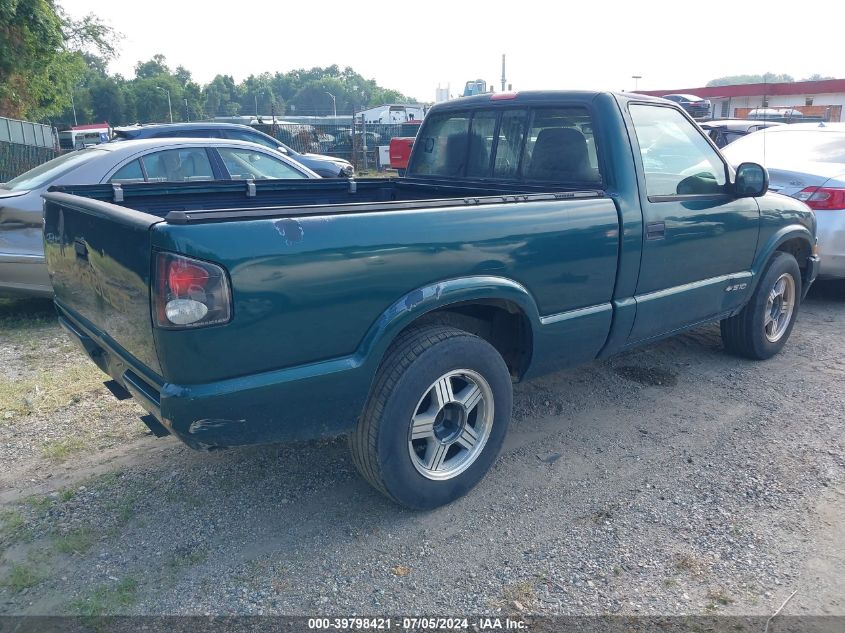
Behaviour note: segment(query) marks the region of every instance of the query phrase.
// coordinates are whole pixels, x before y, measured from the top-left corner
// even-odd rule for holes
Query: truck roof
[[[578,102],[587,103],[600,95],[612,95],[618,99],[627,101],[632,100],[662,103],[667,103],[665,99],[637,93],[625,93],[606,91],[551,90],[544,90],[540,91],[526,91],[490,93],[466,97],[462,97],[434,105],[430,111],[457,110],[480,107],[492,104],[503,106],[518,104],[549,104],[559,101]]]

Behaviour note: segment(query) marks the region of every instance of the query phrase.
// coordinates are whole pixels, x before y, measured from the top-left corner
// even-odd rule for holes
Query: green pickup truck
[[[693,121],[670,102],[631,94],[545,91],[478,95],[433,106],[420,129],[404,179],[116,184],[57,188],[45,195],[45,252],[61,323],[111,380],[106,384],[117,397],[133,397],[149,413],[143,418],[155,435],[173,434],[193,448],[208,449],[349,434],[353,460],[365,480],[400,504],[421,510],[449,503],[475,486],[495,461],[510,421],[513,382],[616,353],[709,322],[719,321],[726,351],[757,360],[777,354],[789,337],[800,303],[817,272],[815,215],[802,202],[767,191],[767,172],[750,162],[733,169]]]

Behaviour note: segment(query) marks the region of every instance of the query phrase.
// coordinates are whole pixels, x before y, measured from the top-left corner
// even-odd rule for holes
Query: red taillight
[[[168,265],[167,277],[170,290],[179,295],[188,294],[193,288],[201,290],[208,284],[209,273],[201,267],[191,264],[180,258],[171,260]]]
[[[845,210],[845,189],[841,188],[808,187],[797,193],[794,197],[804,202],[810,207],[815,210]]]
[[[231,318],[231,295],[225,270],[218,265],[170,253],[158,253],[156,261],[156,270],[154,300],[155,323],[158,327],[170,329],[190,328],[227,323]]]

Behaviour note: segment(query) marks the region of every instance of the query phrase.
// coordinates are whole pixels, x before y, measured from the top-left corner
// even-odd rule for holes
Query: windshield
[[[48,184],[54,180],[85,163],[103,154],[103,150],[92,148],[68,153],[49,161],[22,174],[4,184],[3,189],[15,191],[36,189]]]
[[[727,159],[735,165],[741,162],[747,161],[775,167],[797,162],[845,163],[845,132],[813,130],[789,130],[778,127],[776,131],[762,130],[740,138],[723,150]]]

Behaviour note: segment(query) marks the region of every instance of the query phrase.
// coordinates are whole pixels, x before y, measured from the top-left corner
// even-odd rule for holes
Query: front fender
[[[414,321],[428,312],[454,304],[474,300],[502,300],[509,301],[517,305],[527,317],[533,331],[536,331],[540,323],[539,312],[534,298],[524,286],[508,278],[492,276],[471,276],[446,280],[415,289],[392,304],[369,329],[355,355],[365,364],[379,363],[387,349],[398,334]]]
[[[798,224],[792,224],[781,228],[770,236],[766,242],[759,248],[752,266],[752,292],[758,282],[767,263],[778,248],[787,241],[798,238],[805,242],[812,253],[812,248],[815,243],[815,238],[812,232],[805,226]]]

